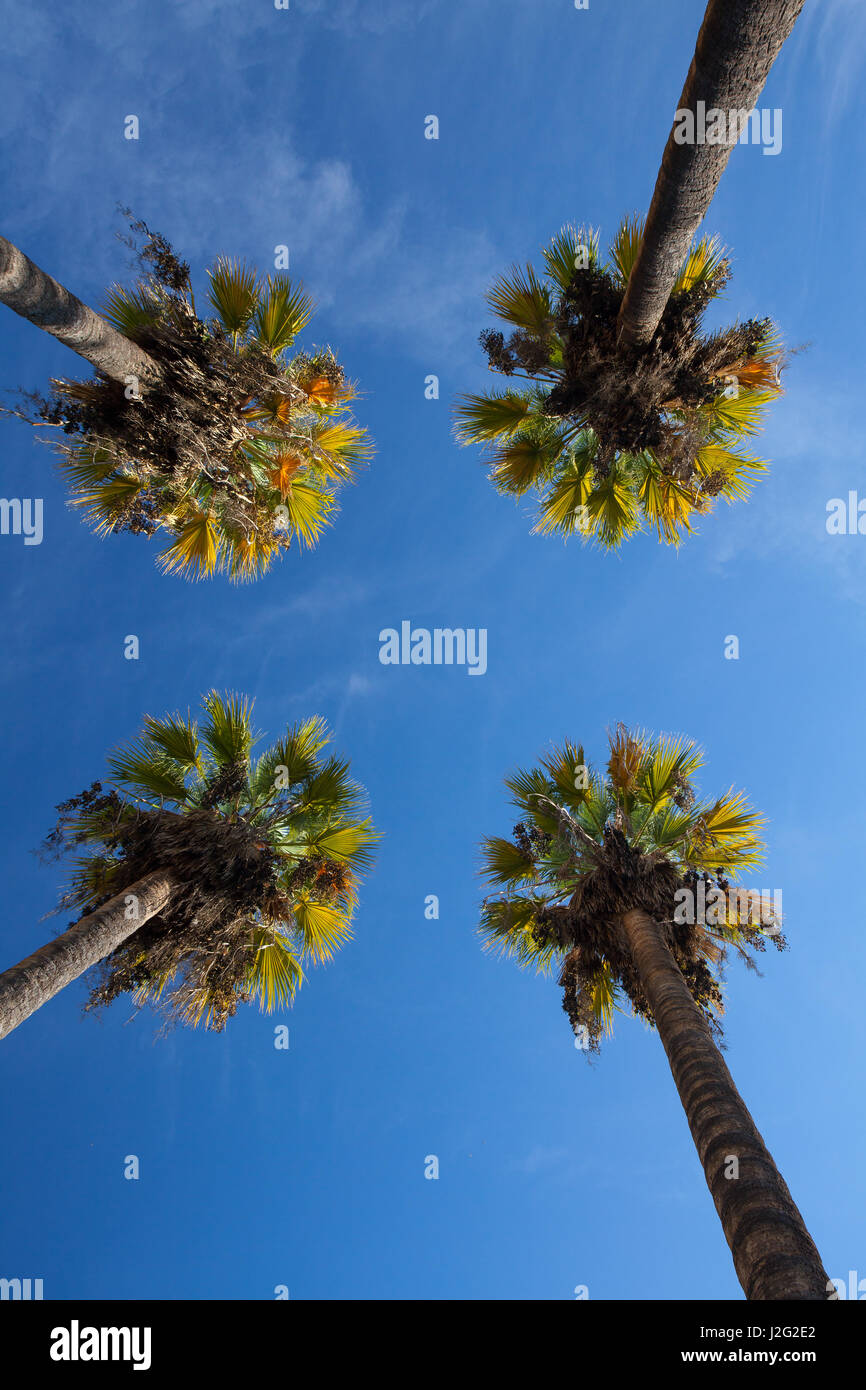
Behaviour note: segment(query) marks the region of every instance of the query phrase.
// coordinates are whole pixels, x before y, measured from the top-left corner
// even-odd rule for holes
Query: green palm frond
[[[373,849],[379,838],[378,832],[374,831],[370,819],[357,824],[336,826],[316,835],[311,842],[311,847],[319,854],[333,862],[347,864],[355,871],[367,870],[371,867],[374,859]]]
[[[260,301],[261,293],[255,270],[248,267],[243,263],[219,257],[214,267],[207,272],[210,281],[208,299],[225,331],[236,338],[247,330]]]
[[[267,750],[257,762],[251,781],[252,792],[257,799],[268,799],[280,792],[289,792],[313,777],[317,769],[318,754],[331,741],[327,723],[319,716],[312,716],[289,728],[284,738]]]
[[[541,759],[541,764],[551,779],[552,791],[558,801],[571,811],[578,811],[591,793],[594,775],[586,762],[583,747],[565,739],[564,744],[556,749],[548,756]]]
[[[270,927],[260,926],[252,931],[250,940],[251,958],[245,981],[247,990],[258,1002],[263,1011],[270,1013],[279,1008],[284,1008],[290,1005],[303,981],[303,973],[290,941],[278,931]]]
[[[200,726],[200,737],[218,767],[248,763],[251,749],[257,740],[251,721],[252,705],[248,698],[233,693],[221,694],[212,690],[202,700],[208,717]]]
[[[731,791],[711,804],[694,808],[691,819],[691,830],[686,862],[697,868],[719,867],[733,872],[760,866],[764,859],[764,844],[759,834],[765,825],[764,818],[749,807],[743,793]]]
[[[639,773],[641,798],[650,812],[656,812],[665,805],[684,782],[688,782],[703,765],[703,754],[693,741],[681,737],[662,737],[652,742]]]
[[[641,215],[623,218],[609,252],[615,280],[623,289],[627,286],[643,240],[645,220]]]
[[[226,537],[221,550],[221,567],[236,582],[251,582],[267,573],[276,558],[288,545],[288,540],[281,543],[269,541],[261,535],[246,538],[230,535]]]
[[[599,263],[599,233],[597,229],[576,228],[570,224],[562,228],[543,252],[548,274],[559,291],[564,292],[569,289],[577,270],[598,268]]]
[[[613,1015],[616,1008],[617,991],[615,982],[612,976],[609,963],[606,962],[593,978],[591,993],[591,1003],[595,1019],[601,1026],[604,1036],[609,1037],[613,1036]]]
[[[500,898],[486,900],[482,906],[478,931],[483,941],[484,949],[495,956],[516,961],[521,968],[531,968],[544,975],[550,975],[561,954],[553,944],[540,942],[535,933],[538,911],[544,907],[544,899],[515,896],[506,899]]]
[[[526,814],[533,815],[537,809],[537,796],[550,796],[552,789],[550,780],[540,768],[519,769],[505,778],[505,786],[511,791],[514,805]]]
[[[527,433],[513,436],[508,442],[493,452],[491,458],[490,477],[499,492],[520,495],[550,479],[562,454],[562,442],[555,435],[546,437]]]
[[[69,889],[66,896],[70,904],[85,906],[99,901],[112,892],[118,869],[117,862],[108,856],[100,854],[94,854],[88,857],[79,857],[71,862],[69,877]]]
[[[185,719],[177,714],[159,719],[146,715],[144,719],[144,729],[147,741],[161,750],[171,761],[188,770],[199,770],[201,761],[196,729],[189,717]]]
[[[164,303],[164,295],[160,294],[154,286],[144,283],[130,289],[117,285],[111,286],[104,300],[103,315],[122,335],[136,341],[144,331],[153,327],[160,319]]]
[[[510,887],[530,882],[535,878],[535,869],[532,860],[527,858],[515,844],[502,838],[485,838],[482,844],[482,874],[494,884]]]
[[[553,306],[550,291],[538,278],[533,268],[530,264],[524,269],[514,266],[510,273],[499,277],[487,293],[487,300],[496,316],[517,327],[527,330],[541,338],[546,337],[552,328]]]
[[[288,347],[307,324],[312,316],[315,307],[312,299],[301,286],[295,287],[286,276],[268,276],[266,286],[257,303],[252,317],[251,328],[254,341],[269,351],[272,356],[276,356]]]
[[[753,436],[760,432],[765,423],[765,407],[777,398],[778,392],[740,390],[735,394],[727,395],[723,392],[712,402],[701,408],[700,413],[706,421],[709,428],[726,432],[738,439]]]
[[[187,795],[187,785],[183,770],[178,764],[144,740],[140,740],[120,748],[108,756],[107,764],[114,780],[135,793],[141,793],[149,797],[180,803],[184,802]]]
[[[760,459],[716,445],[707,445],[697,453],[695,464],[696,473],[700,479],[716,478],[718,485],[718,494],[728,500],[745,498],[750,494],[754,478],[767,470],[767,464]]]
[[[310,450],[324,478],[351,479],[356,469],[370,460],[372,448],[367,431],[346,421],[337,421],[325,418],[313,424],[310,436]]]
[[[116,472],[118,461],[116,455],[106,448],[90,443],[86,443],[70,450],[60,461],[60,469],[71,491],[79,495],[98,495],[98,489]]]
[[[642,525],[639,503],[633,484],[633,463],[630,458],[621,456],[612,463],[606,476],[596,480],[592,474],[592,467],[584,454],[574,454],[571,461],[562,466],[542,499],[538,519],[533,530],[542,534],[581,535],[586,539],[592,537],[605,549],[616,549],[628,538],[640,530]]]
[[[455,413],[458,440],[464,444],[485,442],[510,437],[524,425],[531,406],[531,394],[511,391],[486,395],[465,394],[459,397]]]
[[[293,925],[301,944],[301,959],[308,957],[316,963],[324,963],[332,959],[335,952],[342,948],[353,935],[350,921],[344,910],[337,906],[314,901],[307,892],[301,892],[294,902]]]
[[[105,535],[115,530],[128,507],[141,490],[143,485],[140,479],[132,475],[117,475],[112,473],[92,491],[84,492],[73,496],[72,504],[84,510],[90,523],[98,535]]]
[[[679,545],[684,536],[691,533],[693,518],[697,509],[695,492],[689,485],[663,472],[656,457],[648,452],[637,459],[637,474],[639,479],[638,496],[639,503],[647,522],[655,529],[659,540],[666,544]]]
[[[348,760],[332,756],[318,766],[306,781],[299,803],[305,809],[328,813],[335,810],[355,812],[362,803],[362,791],[351,778]]]

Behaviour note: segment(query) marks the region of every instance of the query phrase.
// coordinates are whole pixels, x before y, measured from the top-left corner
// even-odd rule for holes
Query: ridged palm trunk
[[[132,376],[140,387],[159,376],[159,368],[153,359],[42,270],[8,240],[0,236],[0,301],[38,327],[50,333],[109,377],[125,385]]]
[[[78,922],[57,938],[0,975],[0,1038],[4,1037],[62,989],[111,953],[148,920],[165,908],[175,887],[172,877],[166,872],[156,871],[139,880]]]
[[[712,1036],[656,923],[644,911],[634,910],[623,915],[622,924],[667,1057],[743,1289],[750,1300],[827,1300],[828,1276],[802,1218],[739,1093]]]
[[[666,145],[647,220],[642,246],[632,271],[620,311],[618,329],[619,343],[625,346],[647,344],[658,327],[679,269],[695,234],[708,209],[733,147],[729,144],[678,144],[672,130]],[[806,0],[710,0],[677,110],[697,111],[697,101],[704,101],[707,113],[715,108],[728,113],[753,109],[770,71]]]

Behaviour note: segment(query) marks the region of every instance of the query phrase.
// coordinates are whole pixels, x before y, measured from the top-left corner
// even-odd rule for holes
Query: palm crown
[[[585,760],[583,748],[567,742],[531,770],[519,770],[505,780],[521,818],[510,839],[490,837],[483,842],[483,872],[497,891],[484,900],[479,930],[488,948],[546,973],[559,966],[566,1010],[575,1029],[582,1026],[593,1050],[602,1032],[610,1030],[614,1008],[624,994],[638,1015],[653,1020],[620,927],[621,914],[638,907],[649,913],[661,926],[696,1003],[717,1031],[722,1010],[719,969],[732,947],[752,965],[750,950],[763,950],[768,936],[780,950],[785,945],[773,907],[758,894],[731,893],[729,881],[762,862],[764,847],[758,833],[764,821],[735,790],[712,801],[698,801],[691,783],[704,758],[692,741],[631,731],[620,725],[609,737],[609,758],[605,772],[595,772]],[[703,921],[677,911],[677,892],[695,890],[701,878],[725,903]]]
[[[513,328],[510,338],[490,329],[480,335],[492,371],[528,384],[489,394],[461,396],[457,409],[457,431],[462,443],[482,443],[491,447],[491,479],[500,494],[537,494],[536,532],[581,537],[611,549],[639,531],[653,528],[662,542],[677,544],[720,495],[729,501],[748,496],[753,478],[767,466],[743,446],[761,427],[764,407],[779,395],[780,340],[770,320],[753,320],[706,336],[700,333],[703,313],[730,277],[729,260],[714,238],[694,244],[680,271],[660,325],[649,347],[629,349],[617,345],[617,316],[644,235],[642,219],[625,219],[603,265],[597,231],[566,226],[543,251],[544,270],[516,268],[493,284],[487,299],[495,315]]]
[[[99,783],[58,808],[61,816],[47,843],[55,853],[87,845],[87,853],[77,857],[64,906],[75,905],[88,912],[156,868],[169,869],[179,884],[166,910],[136,931],[102,966],[89,1006],[107,1003],[127,991],[139,1002],[159,1002],[170,1018],[219,1030],[241,1002],[253,996],[267,1010],[290,1001],[302,980],[304,961],[325,962],[349,939],[360,873],[369,867],[377,835],[366,812],[364,791],[351,779],[348,761],[336,756],[320,756],[330,737],[323,720],[311,717],[289,728],[283,738],[253,759],[252,705],[241,697],[211,693],[204,698],[201,723],[177,714],[160,719],[147,717],[139,739],[108,757],[114,787],[106,793]]]
[[[125,530],[149,534],[162,529],[174,539],[158,558],[163,570],[198,578],[225,571],[236,581],[259,577],[294,540],[312,547],[334,514],[339,487],[350,481],[370,451],[365,431],[355,424],[348,408],[357,393],[328,347],[291,354],[296,337],[309,322],[314,308],[311,298],[282,273],[262,279],[243,263],[221,259],[208,272],[210,317],[198,318],[186,263],[179,261],[166,240],[135,223],[148,236],[140,257],[148,272],[132,288],[112,287],[103,313],[116,329],[143,348],[160,367],[161,377],[135,399],[135,384],[126,387],[101,376],[90,382],[55,382],[52,403],[36,396],[39,420],[61,426],[77,443],[63,447],[63,470],[73,497],[100,534]]]

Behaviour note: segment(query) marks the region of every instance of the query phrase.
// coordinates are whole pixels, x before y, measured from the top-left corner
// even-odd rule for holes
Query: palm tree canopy
[[[731,881],[763,862],[762,818],[733,790],[711,801],[698,800],[691,782],[704,760],[695,743],[680,737],[658,737],[619,725],[609,737],[609,758],[605,770],[596,772],[585,760],[583,747],[565,741],[535,768],[517,771],[505,780],[521,817],[510,838],[487,838],[483,843],[483,873],[495,891],[484,900],[479,930],[487,948],[545,973],[559,968],[565,1008],[574,1027],[583,1026],[594,1049],[624,995],[638,1016],[654,1021],[620,927],[623,913],[639,907],[660,924],[697,1005],[717,1032],[722,1006],[719,971],[731,948],[753,966],[751,950],[764,950],[767,937],[781,950],[785,944],[773,905],[759,894],[732,891]],[[686,893],[696,895],[701,881],[716,910],[686,914],[677,910]]]
[[[262,279],[244,263],[220,259],[208,272],[208,316],[197,315],[187,264],[178,260],[168,242],[141,223],[131,224],[146,237],[140,257],[145,273],[132,287],[112,286],[103,309],[106,320],[158,364],[161,376],[135,399],[135,383],[127,387],[99,373],[89,382],[54,381],[52,400],[30,394],[36,422],[59,426],[75,443],[61,445],[62,467],[74,503],[82,508],[98,533],[167,531],[173,543],[157,557],[164,571],[198,579],[223,571],[236,581],[257,578],[295,541],[313,547],[335,514],[337,494],[371,453],[365,430],[355,424],[349,408],[357,393],[329,347],[293,352],[296,338],[312,318],[314,302],[282,272]]]
[[[302,980],[304,962],[326,962],[350,938],[360,876],[370,865],[377,834],[366,811],[366,799],[344,758],[322,753],[331,737],[323,720],[313,716],[289,728],[283,738],[256,757],[251,703],[238,695],[211,693],[204,698],[201,719],[175,713],[162,719],[147,718],[139,738],[107,758],[113,786],[107,791],[99,783],[58,807],[60,817],[45,846],[54,857],[78,850],[62,907],[76,906],[85,914],[156,868],[170,869],[181,886],[164,912],[141,927],[100,968],[89,1007],[108,1003],[123,993],[132,993],[138,1003],[157,1002],[171,1019],[219,1030],[241,1002],[254,997],[267,1011],[290,1002]]]
[[[661,541],[677,545],[719,496],[731,501],[748,496],[753,478],[767,466],[751,452],[747,442],[761,429],[765,405],[780,395],[781,344],[770,320],[751,320],[719,332],[701,333],[703,314],[730,278],[727,254],[713,238],[694,243],[681,267],[659,329],[649,347],[632,350],[617,346],[617,315],[644,235],[641,218],[626,218],[602,263],[597,230],[565,226],[543,252],[543,270],[515,268],[495,282],[487,297],[493,313],[513,329],[507,340],[500,330],[480,334],[491,371],[521,383],[490,394],[461,396],[457,408],[457,433],[462,443],[481,443],[490,449],[491,479],[500,494],[536,494],[536,532],[580,537],[612,549],[639,531],[654,530]]]

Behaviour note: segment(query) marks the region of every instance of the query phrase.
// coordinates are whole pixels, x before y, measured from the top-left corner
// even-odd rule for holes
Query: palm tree
[[[677,544],[719,495],[730,501],[748,496],[752,478],[767,465],[732,448],[758,430],[762,406],[780,394],[781,344],[770,320],[756,320],[707,338],[699,335],[702,313],[729,280],[729,262],[714,239],[693,241],[746,119],[805,0],[710,0],[677,112],[697,113],[698,103],[725,116],[724,143],[684,142],[679,119],[671,129],[647,219],[625,218],[611,249],[611,264],[600,265],[597,232],[565,227],[544,252],[545,272],[516,268],[495,283],[488,297],[493,312],[514,330],[506,343],[503,333],[486,330],[480,337],[492,371],[529,381],[527,388],[461,398],[457,413],[459,438],[493,445],[491,480],[501,493],[538,493],[536,531],[580,536],[611,549],[648,527],[665,543]]]
[[[461,396],[456,407],[458,438],[464,443],[480,443],[490,448],[491,480],[501,494],[536,494],[536,532],[592,540],[609,549],[648,527],[665,543],[678,544],[720,496],[729,502],[748,496],[752,479],[767,467],[746,445],[761,427],[765,407],[780,395],[781,347],[778,332],[768,319],[752,320],[708,335],[701,332],[703,313],[729,280],[730,266],[724,250],[715,239],[704,239],[691,247],[678,273],[658,331],[649,350],[624,354],[616,341],[620,306],[643,242],[644,230],[640,218],[625,218],[603,263],[597,230],[567,226],[543,249],[543,270],[514,268],[495,282],[487,297],[493,313],[513,329],[507,342],[502,332],[487,330],[480,336],[491,369],[517,384],[489,394]]]
[[[74,442],[61,444],[62,466],[72,497],[99,533],[167,531],[173,543],[157,557],[164,571],[199,578],[226,571],[235,581],[258,578],[293,541],[312,547],[335,513],[337,493],[371,453],[365,431],[354,423],[349,408],[357,394],[329,347],[289,353],[315,309],[310,297],[281,273],[262,279],[245,264],[221,259],[208,272],[210,317],[198,317],[187,264],[179,260],[167,241],[136,221],[132,230],[145,238],[138,255],[144,273],[131,288],[111,287],[101,318],[77,300],[7,242],[0,240],[0,299],[85,357],[97,370],[92,381],[53,381],[51,398],[30,392],[20,413],[33,424],[55,426]]]
[[[252,704],[240,696],[211,693],[204,697],[202,722],[176,714],[160,719],[146,717],[140,737],[107,759],[114,785],[106,791],[99,782],[58,807],[59,818],[44,847],[53,858],[80,849],[61,908],[74,907],[83,915],[61,935],[0,976],[0,1037],[5,1036],[64,987],[94,965],[99,967],[87,1008],[108,1004],[124,993],[162,1008],[168,1020],[220,1030],[241,1003],[255,997],[267,1011],[290,1002],[303,979],[303,963],[328,961],[350,936],[359,877],[370,865],[377,835],[366,812],[364,791],[351,779],[347,760],[320,754],[330,738],[325,722],[313,716],[289,728],[284,737],[253,760]]]
[[[647,219],[646,232],[620,308],[618,331],[622,347],[647,346],[658,328],[687,250],[711,203],[740,129],[735,120],[725,143],[697,143],[677,140],[676,123],[668,138]],[[706,109],[745,115],[752,110],[766,82],[770,69],[802,10],[806,0],[709,0],[677,111],[697,112],[700,101]]]
[[[824,1300],[831,1286],[817,1250],[716,1046],[722,1008],[719,971],[731,949],[754,965],[751,954],[770,940],[781,949],[785,944],[775,906],[759,893],[732,889],[731,880],[760,864],[764,848],[759,832],[764,822],[735,790],[712,801],[698,801],[691,782],[704,760],[691,741],[629,731],[621,724],[609,738],[610,755],[605,772],[594,771],[585,761],[583,748],[567,742],[531,770],[520,770],[505,780],[521,817],[510,838],[489,838],[483,843],[484,871],[496,891],[484,901],[480,929],[488,948],[547,973],[557,966],[567,1014],[583,1048],[596,1052],[623,1000],[659,1033],[746,1298]]]

